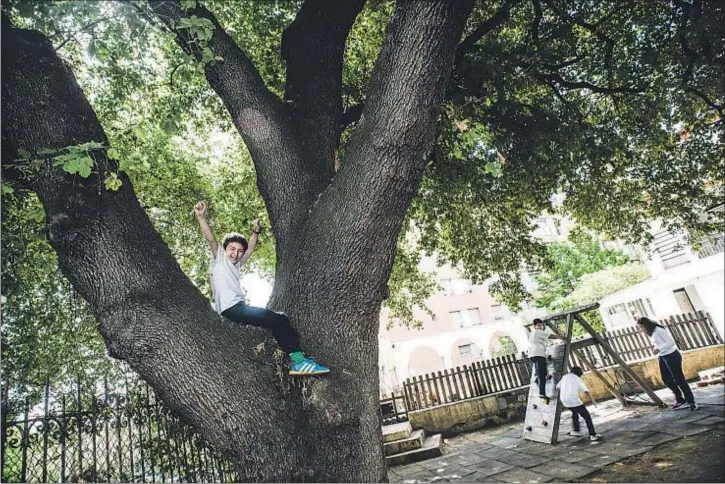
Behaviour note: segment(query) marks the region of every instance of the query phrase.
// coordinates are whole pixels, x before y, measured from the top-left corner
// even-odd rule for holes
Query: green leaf
[[[187,10],[194,9],[196,6],[196,0],[180,0],[180,4],[183,8]]]
[[[112,191],[117,191],[122,185],[122,181],[118,177],[117,172],[110,172],[106,177],[104,181],[104,185],[107,190]]]
[[[106,155],[108,159],[114,160],[118,160],[119,159],[119,155],[118,151],[114,148],[109,148],[107,151]]]
[[[13,187],[9,184],[5,182],[3,182],[2,185],[2,194],[5,195],[9,195],[13,193],[14,191]]]
[[[76,155],[64,162],[61,166],[63,170],[70,174],[78,174],[84,178],[90,176],[93,164],[93,160],[87,153],[80,155]]]

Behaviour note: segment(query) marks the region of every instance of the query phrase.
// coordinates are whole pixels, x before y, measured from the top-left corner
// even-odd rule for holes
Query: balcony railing
[[[710,237],[706,238],[701,241],[701,248],[697,252],[698,257],[701,259],[723,252],[725,249],[725,237],[719,233],[716,237]]]

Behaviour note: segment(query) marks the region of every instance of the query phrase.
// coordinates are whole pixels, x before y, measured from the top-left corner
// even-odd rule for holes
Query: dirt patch
[[[725,482],[725,425],[721,425],[700,434],[664,443],[656,447],[649,452],[614,463],[582,479],[573,481],[578,482],[616,483],[623,482],[633,483],[685,482],[713,483]]]

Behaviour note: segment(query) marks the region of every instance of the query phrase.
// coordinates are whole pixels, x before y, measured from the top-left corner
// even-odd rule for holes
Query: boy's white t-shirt
[[[579,392],[587,392],[588,390],[580,377],[573,373],[568,373],[562,377],[556,387],[560,392],[559,397],[563,405],[568,408],[577,407],[583,405],[583,403],[579,396]]]
[[[551,333],[544,330],[533,328],[530,335],[529,340],[529,349],[528,356],[531,357],[539,356],[544,357],[546,356],[546,343]]]
[[[650,337],[652,342],[659,350],[658,356],[663,356],[674,353],[677,349],[677,346],[673,338],[667,329],[657,326]]]
[[[215,310],[220,314],[227,309],[241,302],[246,302],[246,295],[241,285],[241,279],[240,272],[241,262],[234,264],[227,256],[223,247],[219,245],[216,257],[212,257],[210,267],[211,285],[215,303]]]

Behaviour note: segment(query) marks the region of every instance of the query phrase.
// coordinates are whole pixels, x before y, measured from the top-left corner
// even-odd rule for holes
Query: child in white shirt
[[[559,397],[563,405],[572,412],[572,418],[573,430],[568,434],[572,436],[581,436],[580,429],[579,416],[583,417],[586,423],[591,441],[597,441],[601,439],[596,433],[593,424],[591,416],[579,396],[579,392],[584,392],[591,397],[587,388],[581,378],[583,373],[581,367],[575,366],[571,368],[571,372],[563,376],[555,388],[560,389]]]
[[[530,335],[529,342],[529,360],[534,364],[535,374],[538,381],[539,392],[539,396],[544,404],[548,404],[550,399],[546,394],[546,379],[547,375],[546,354],[545,349],[547,340],[560,337],[552,333],[546,331],[543,321],[537,318],[533,320],[533,328]]]

